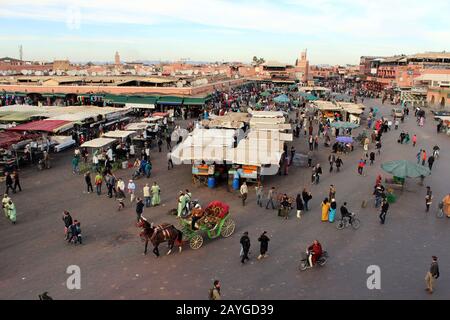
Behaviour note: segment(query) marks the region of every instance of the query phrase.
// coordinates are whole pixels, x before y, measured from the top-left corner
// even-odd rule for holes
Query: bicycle
[[[345,217],[339,221],[336,225],[337,230],[341,230],[350,226],[351,225],[353,229],[357,230],[360,226],[360,220],[356,218],[354,212],[353,214],[352,212],[350,217]]]

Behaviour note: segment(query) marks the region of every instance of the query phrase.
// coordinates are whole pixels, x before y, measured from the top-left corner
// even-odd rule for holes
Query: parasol
[[[381,164],[381,168],[386,172],[391,174],[397,177],[404,178],[408,177],[413,178],[430,175],[431,171],[426,167],[407,160],[394,160],[396,161],[391,161]]]
[[[274,97],[274,102],[279,103],[288,103],[290,101],[288,97],[284,94],[280,95],[275,98]]]
[[[353,143],[353,138],[349,136],[338,136],[336,139],[337,142],[346,143]]]
[[[359,124],[354,123],[350,122],[334,121],[336,122],[331,123],[331,126],[335,128],[346,129],[353,129],[359,127]]]

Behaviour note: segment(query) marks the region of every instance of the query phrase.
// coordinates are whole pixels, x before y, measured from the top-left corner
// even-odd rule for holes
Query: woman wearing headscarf
[[[152,187],[151,186],[152,200],[152,206],[156,206],[160,204],[160,188],[155,181]]]
[[[8,215],[9,218],[13,225],[14,224],[16,223],[16,208],[14,203],[10,200],[7,205]]]
[[[328,198],[325,198],[321,204],[322,215],[321,218],[322,222],[327,222],[329,217],[329,214],[330,204],[328,200]]]
[[[331,200],[330,207],[329,215],[328,219],[330,223],[333,223],[335,218],[336,210],[337,206],[336,201],[334,198]]]

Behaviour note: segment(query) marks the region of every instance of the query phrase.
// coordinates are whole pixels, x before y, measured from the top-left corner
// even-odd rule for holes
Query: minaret
[[[120,60],[120,56],[118,52],[116,50],[115,57],[115,65],[119,65],[121,64]]]
[[[297,67],[299,70],[299,71],[303,73],[303,77],[302,81],[307,82],[309,77],[309,62],[307,59],[307,49],[304,50],[306,51],[302,51],[298,60],[297,61]]]

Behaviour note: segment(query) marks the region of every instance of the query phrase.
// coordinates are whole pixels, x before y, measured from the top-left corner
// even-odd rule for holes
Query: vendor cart
[[[183,234],[183,240],[189,243],[190,247],[195,250],[199,249],[203,244],[205,236],[210,239],[214,239],[220,236],[226,238],[232,235],[235,229],[235,221],[230,218],[228,205],[219,201],[212,201],[205,209],[202,217],[196,222],[197,230],[192,230],[192,217],[180,218],[180,223]]]
[[[213,165],[202,164],[198,165],[193,165],[192,168],[192,180],[194,185],[203,185],[207,186],[208,184],[208,179],[210,176],[214,176],[215,170],[215,166]]]

